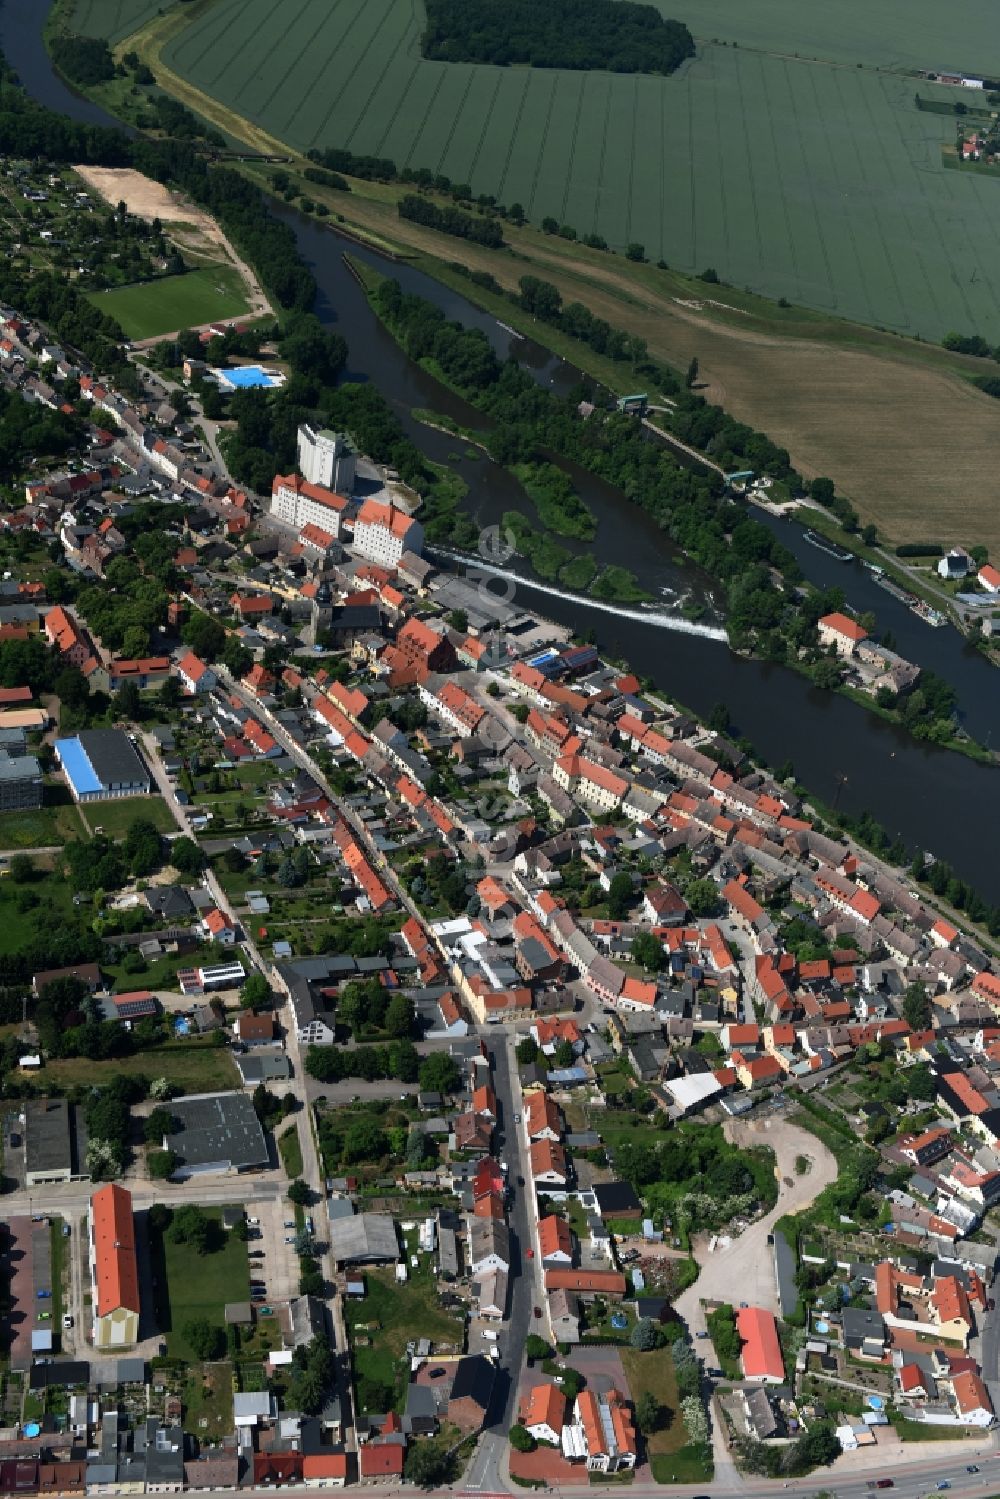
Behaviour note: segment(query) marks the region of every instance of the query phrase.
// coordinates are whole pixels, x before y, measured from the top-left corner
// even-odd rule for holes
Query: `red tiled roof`
[[[102,1317],[121,1307],[138,1314],[141,1310],[131,1193],[113,1182],[96,1190],[91,1200],[91,1211],[97,1285],[97,1316]]]
[[[745,1377],[749,1379],[764,1379],[780,1382],[785,1378],[784,1364],[774,1316],[762,1308],[748,1307],[739,1309],[736,1314],[737,1331],[743,1343],[741,1358]]]
[[[833,631],[856,643],[867,638],[867,631],[854,620],[840,612],[834,612],[819,618],[818,627]]]

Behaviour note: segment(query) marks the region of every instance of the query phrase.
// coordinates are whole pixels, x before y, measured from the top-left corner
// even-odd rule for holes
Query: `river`
[[[663,691],[703,716],[718,702],[726,703],[735,726],[773,766],[791,760],[797,775],[820,799],[854,813],[870,811],[892,835],[946,860],[990,901],[1000,904],[1000,868],[982,841],[982,829],[1000,822],[1000,774],[956,754],[924,747],[843,697],[819,692],[790,669],[737,658],[711,632],[672,631],[626,614],[610,615],[580,599],[558,598],[527,583],[518,583],[517,602],[580,630],[592,630],[600,646],[655,681]],[[471,326],[484,328],[499,353],[507,353],[511,336],[486,314],[421,272],[397,264],[298,214],[291,214],[302,252],[320,285],[316,312],[345,336],[350,348],[349,378],[373,380],[392,403],[413,440],[435,461],[449,461],[470,484],[470,509],[486,522],[516,503],[533,513],[512,477],[484,459],[450,458],[466,449],[461,440],[428,429],[410,417],[412,407],[432,407],[471,427],[482,419],[406,358],[372,314],[362,290],[342,262],[347,249]],[[856,608],[874,608],[881,629],[892,628],[901,652],[949,677],[959,692],[962,714],[972,732],[985,738],[1000,715],[997,677],[970,653],[954,630],[933,630],[919,622],[852,565],[839,564],[811,548],[787,524],[780,532],[817,583],[839,582]],[[587,475],[579,475],[580,488],[598,519],[597,560],[627,566],[666,608],[688,597],[711,607],[712,589],[696,570],[674,560],[659,528],[621,495]],[[116,123],[100,110],[73,94],[52,70],[39,35],[52,0],[1,0],[0,46],[30,93],[43,104],[89,123]],[[514,349],[541,381],[566,390],[577,372],[520,339]]]

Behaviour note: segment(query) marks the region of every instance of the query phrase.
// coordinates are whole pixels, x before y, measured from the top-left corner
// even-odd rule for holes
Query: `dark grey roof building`
[[[184,1180],[196,1175],[224,1172],[237,1172],[265,1168],[269,1163],[267,1143],[249,1094],[236,1092],[192,1096],[171,1102],[171,1113],[176,1122],[175,1131],[168,1138],[168,1145],[180,1159],[174,1179]]]

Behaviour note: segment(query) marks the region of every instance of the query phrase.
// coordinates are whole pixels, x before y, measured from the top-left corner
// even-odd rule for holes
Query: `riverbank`
[[[995,757],[952,723],[940,691],[932,692],[932,679],[928,678],[926,692],[919,687],[897,707],[879,703],[871,696],[837,680],[832,663],[817,650],[809,616],[811,648],[807,656],[804,638],[797,650],[792,643],[800,638],[798,615],[794,613],[790,621],[770,619],[770,630],[749,630],[744,622],[751,608],[763,619],[764,606],[741,598],[738,580],[729,584],[735,620],[729,631],[732,644],[742,652],[783,660],[820,690],[834,691],[923,743],[933,743],[992,767]],[[596,575],[596,565],[579,558],[573,563],[568,552],[553,539],[551,522],[544,533],[537,532],[523,514],[507,510],[501,523],[541,579],[571,588],[585,588],[591,596],[629,602],[649,600],[633,579],[617,568],[605,568]],[[363,288],[373,313],[403,349],[417,331],[418,349],[434,342],[419,314],[420,303],[386,295],[393,279],[347,255],[351,271]],[[477,395],[452,381],[438,358],[417,360],[458,397],[476,403]],[[787,587],[778,593],[785,616],[793,594]],[[780,639],[780,652],[772,651],[770,637],[788,632],[788,640]],[[512,471],[523,483],[528,474],[524,465],[512,464]],[[635,491],[631,497],[643,509],[650,507]],[[504,436],[517,447],[517,437],[509,427]],[[449,358],[438,343],[433,344],[441,359]],[[748,569],[760,554],[747,553]],[[585,462],[582,447],[576,456]],[[942,701],[941,711],[936,711],[936,701]],[[466,356],[458,367],[466,369]]]

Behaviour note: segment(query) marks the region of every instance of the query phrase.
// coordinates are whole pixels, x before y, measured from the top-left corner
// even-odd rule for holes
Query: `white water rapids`
[[[469,572],[505,578],[512,582],[585,607],[676,632],[724,642],[729,638],[722,627],[699,623],[680,616],[656,610],[631,607],[558,588],[548,583],[527,577],[484,561],[477,557],[439,547],[427,545],[424,550],[465,566]]]

